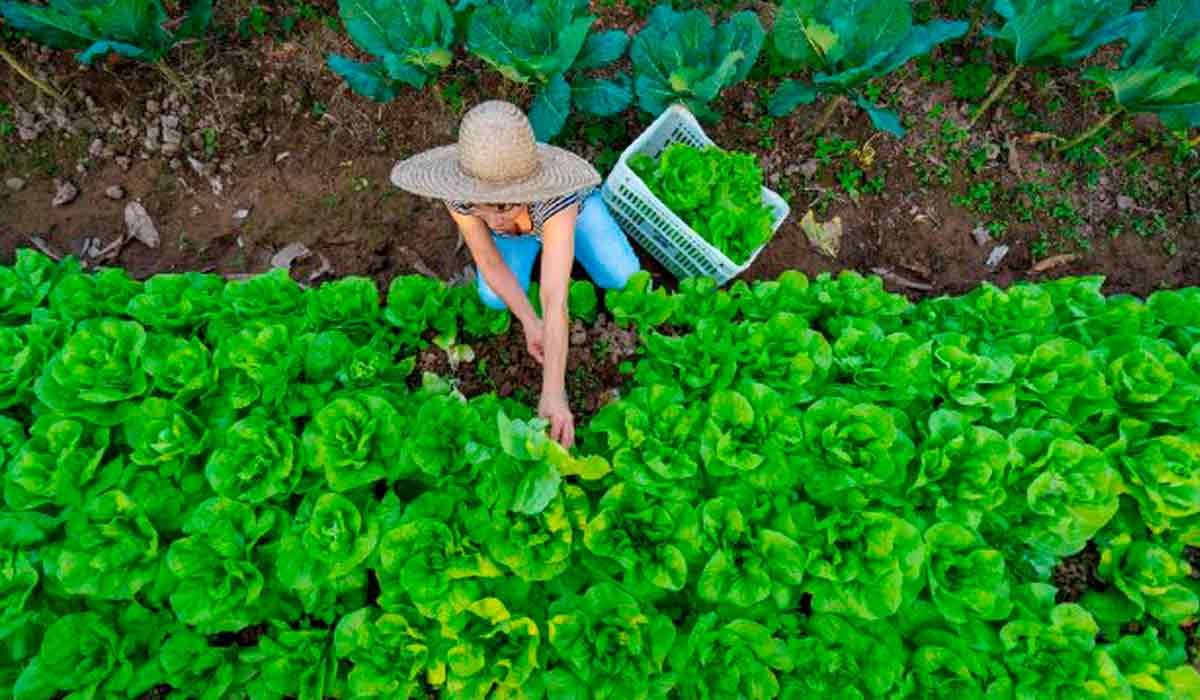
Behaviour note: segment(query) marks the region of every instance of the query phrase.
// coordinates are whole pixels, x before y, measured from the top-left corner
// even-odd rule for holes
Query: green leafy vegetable
[[[763,175],[752,154],[724,151],[714,147],[700,149],[684,143],[675,143],[666,147],[656,161],[641,153],[630,159],[629,165],[655,196],[706,240],[737,264],[744,264],[774,233],[772,209],[763,203]]]
[[[81,63],[88,64],[110,52],[147,63],[159,63],[178,42],[202,36],[212,18],[212,0],[191,0],[187,14],[173,33],[164,28],[168,18],[160,0],[106,0],[87,4],[74,0],[59,0],[45,7],[12,0],[0,3],[0,12],[12,28],[25,32],[41,44],[57,49],[82,51],[77,57]]]
[[[838,101],[848,96],[867,113],[876,128],[901,136],[905,133],[898,115],[869,101],[861,90],[867,81],[887,75],[914,59],[928,54],[940,43],[963,36],[968,28],[967,22],[938,20],[924,25],[914,24],[911,4],[906,0],[883,0],[819,2],[815,0],[785,0],[776,17],[771,41],[779,53],[798,68],[815,70],[812,87],[793,80],[785,81],[771,97],[769,107],[772,114],[783,117],[801,104],[811,104],[821,92],[838,96]]]
[[[595,18],[587,14],[588,4],[585,0],[490,0],[480,3],[471,14],[467,27],[467,48],[511,81],[531,84],[536,92],[528,114],[538,141],[548,141],[561,131],[573,105],[581,111],[603,117],[612,116],[624,110],[632,100],[631,80],[623,71],[610,77],[596,78],[575,74],[568,82],[567,73],[604,67],[620,58],[629,42],[627,35],[619,30],[588,34]]]
[[[745,79],[756,61],[766,35],[757,17],[748,11],[735,14],[715,28],[707,15],[701,10],[676,11],[664,3],[651,11],[646,24],[634,38],[630,50],[635,76],[634,87],[640,108],[655,117],[675,102],[681,102],[702,120],[715,122],[720,116],[708,106],[724,89]]]
[[[454,20],[446,0],[339,0],[340,15],[348,33],[358,47],[376,59],[364,65],[337,54],[330,54],[327,60],[328,66],[345,80],[354,91],[378,102],[388,102],[398,96],[404,84],[420,89],[453,61]]]

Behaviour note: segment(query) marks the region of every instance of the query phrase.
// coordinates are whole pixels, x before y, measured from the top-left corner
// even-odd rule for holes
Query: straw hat
[[[391,181],[395,186],[416,194],[432,198],[480,203],[522,203],[539,201],[571,193],[600,183],[601,179],[596,170],[583,159],[563,149],[536,142],[529,120],[517,106],[503,101],[487,101],[475,107],[464,115],[459,131],[458,143],[431,149],[396,164],[391,174]]]

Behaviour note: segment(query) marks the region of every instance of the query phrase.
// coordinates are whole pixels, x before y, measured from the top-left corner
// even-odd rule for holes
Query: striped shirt
[[[528,210],[532,228],[530,234],[518,234],[542,237],[543,225],[555,215],[573,205],[583,202],[590,193],[590,189],[528,204]],[[447,201],[446,205],[454,212],[464,215],[472,215],[471,203],[460,201]]]

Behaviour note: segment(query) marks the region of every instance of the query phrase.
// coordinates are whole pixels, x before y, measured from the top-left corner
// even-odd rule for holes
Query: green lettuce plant
[[[1089,613],[1077,604],[1063,604],[1054,606],[1052,597],[1048,606],[1043,605],[1036,616],[1027,613],[1005,624],[1000,630],[1003,658],[1011,676],[1014,697],[1053,697],[1074,691],[1083,686],[1089,677],[1099,628]]]
[[[776,515],[774,527],[808,553],[802,588],[811,595],[813,611],[839,614],[866,620],[877,620],[886,618],[914,599],[924,585],[923,574],[927,559],[927,548],[919,530],[905,519],[884,511],[849,512],[841,510],[819,511],[808,503],[797,503]]]
[[[1025,499],[1015,499],[1011,507],[1020,509],[1016,517],[1022,523],[1013,535],[1020,538],[1036,550],[1056,556],[1068,556],[1079,551],[1117,512],[1119,495],[1123,489],[1121,477],[1101,452],[1094,447],[1071,439],[1057,438],[1047,432],[1021,428],[1010,435],[1010,442],[1020,455],[1010,475],[1013,486],[1024,491]]]
[[[374,555],[380,538],[379,516],[372,509],[339,494],[312,492],[299,506],[289,532],[283,536],[280,546],[277,574],[281,583],[298,596],[307,612],[320,617],[331,618],[339,609],[338,596],[345,594],[361,594],[365,591],[368,559]]]
[[[799,592],[795,587],[805,581],[806,568],[813,559],[813,553],[794,538],[801,530],[785,531],[758,527],[748,520],[736,503],[729,498],[719,497],[706,502],[701,511],[700,524],[702,548],[707,560],[703,565],[696,584],[698,598],[710,603],[727,604],[736,608],[748,608],[769,600],[782,610],[794,604]]]
[[[483,598],[469,604],[449,625],[439,659],[447,669],[445,691],[449,696],[474,700],[484,700],[489,697],[506,697],[515,700],[533,700],[543,695],[543,678],[539,668],[540,630],[531,618],[514,614],[498,598]]]
[[[149,376],[152,391],[182,402],[213,392],[218,388],[219,369],[213,364],[212,353],[204,343],[196,338],[187,339],[156,333],[148,336],[143,357],[143,366]]]
[[[1097,697],[1130,697],[1139,700],[1167,700],[1173,697],[1187,697],[1200,694],[1200,672],[1186,662],[1186,650],[1173,644],[1169,649],[1155,629],[1149,629],[1139,635],[1132,634],[1123,636],[1113,644],[1097,651],[1095,674],[1084,685],[1085,690]]]
[[[546,627],[552,662],[558,660],[559,666],[547,674],[546,685],[555,693],[599,700],[634,699],[666,699],[674,683],[672,676],[663,673],[664,662],[674,644],[677,632],[674,624],[669,617],[649,609],[620,587],[610,583],[597,583],[581,595],[564,596],[550,605]]]
[[[538,141],[548,141],[561,131],[573,106],[582,112],[602,117],[610,117],[624,110],[632,100],[631,80],[624,71],[605,78],[589,77],[578,73],[607,66],[622,57],[629,43],[628,35],[618,29],[588,34],[595,18],[587,14],[588,3],[583,0],[489,0],[478,2],[467,23],[466,38],[467,49],[512,81],[529,84],[536,92],[528,115]]]
[[[1079,425],[1098,412],[1111,410],[1112,393],[1104,374],[1096,364],[1086,348],[1080,343],[1061,337],[1043,342],[1025,352],[1016,354],[1013,378],[1017,383],[1017,401],[1040,405],[1056,417]]]
[[[158,579],[161,562],[160,538],[140,504],[123,491],[111,490],[90,499],[84,507],[70,510],[66,514],[66,539],[49,550],[44,566],[47,578],[69,595],[106,600],[134,600],[138,593]]]
[[[331,631],[323,628],[306,628],[294,629],[281,622],[272,622],[269,630],[258,642],[257,646],[247,648],[239,654],[239,661],[257,672],[246,684],[246,691],[250,698],[267,698],[294,697],[305,700],[319,700],[323,698],[343,696],[337,676],[336,658],[333,652]]]
[[[136,603],[124,603],[64,615],[55,620],[47,629],[36,657],[23,669],[12,690],[13,700],[49,700],[54,697],[135,697],[147,691],[155,684],[154,665],[149,652],[158,645],[166,625],[164,619]]]
[[[41,579],[41,554],[46,543],[51,540],[58,528],[58,519],[33,511],[16,512],[4,511],[0,513],[0,632],[0,646],[5,652],[0,658],[0,688],[11,688],[21,667],[36,653],[44,627],[55,619],[38,590]]]
[[[204,474],[213,491],[224,497],[253,504],[286,498],[296,490],[304,473],[300,460],[300,445],[296,436],[269,414],[260,412],[252,414],[232,425],[219,436],[206,464]]]
[[[219,276],[194,272],[180,273],[164,273],[153,276],[144,283],[137,294],[129,299],[124,311],[152,331],[171,332],[186,332],[202,328],[220,308],[225,283]]]
[[[170,606],[180,621],[203,633],[234,631],[265,621],[294,607],[275,590],[268,587],[279,538],[286,516],[274,509],[257,509],[244,503],[223,498],[213,498],[198,504],[183,528],[185,536],[171,543],[164,562],[174,584],[169,597]]]
[[[870,404],[854,404],[847,400],[834,397],[817,400],[803,415],[804,449],[799,458],[806,474],[804,485],[806,492],[820,504],[860,507],[873,500],[892,501],[897,496],[908,476],[909,466],[915,455],[915,447],[908,434],[911,429],[905,416],[896,410]]]
[[[972,423],[968,416],[958,412],[943,409],[934,412],[929,416],[928,436],[918,449],[919,468],[907,491],[914,504],[920,507],[933,509],[938,518],[971,528],[978,527],[985,515],[997,509],[1009,498],[1007,474],[1015,457],[1014,451],[1006,438],[996,430]]]
[[[932,347],[930,342],[905,333],[886,333],[876,321],[860,318],[844,318],[829,321],[830,331],[838,333],[832,345],[833,360],[840,373],[862,389],[861,398],[868,401],[887,401],[912,413],[920,412],[932,400]],[[811,330],[810,334],[820,336]]]
[[[217,368],[222,384],[222,392],[234,409],[243,409],[260,402],[268,406],[278,405],[283,401],[291,384],[300,374],[300,354],[297,347],[298,341],[285,324],[248,324],[242,330],[223,337],[213,357],[213,365]]]
[[[6,505],[15,510],[27,510],[50,504],[61,506],[82,506],[90,494],[100,493],[118,482],[122,471],[120,458],[106,461],[105,457],[110,446],[110,429],[88,425],[79,420],[55,414],[48,414],[38,418],[31,427],[29,437],[8,463],[5,473],[4,492]]]
[[[562,575],[571,565],[579,533],[588,521],[590,504],[587,495],[577,485],[564,484],[544,508],[536,514],[510,513],[505,518],[481,507],[465,517],[467,529],[474,538],[487,543],[487,550],[493,560],[526,581],[550,581]]]
[[[1200,302],[1200,289],[1192,288],[1185,288],[1174,290],[1159,290],[1151,294],[1146,301],[1146,307],[1150,310],[1161,329],[1160,337],[1172,343],[1176,351],[1186,355],[1200,340],[1200,314],[1197,310],[1197,302]]]
[[[880,697],[897,687],[905,668],[905,649],[900,636],[894,627],[827,613],[814,613],[803,625],[804,635],[789,639],[786,650],[796,669],[783,679],[781,697],[788,699],[810,697]],[[758,697],[770,697],[761,693]]]
[[[355,343],[342,331],[334,330],[319,333],[307,340],[307,350],[304,356],[304,369],[305,381],[313,386],[318,395],[324,395],[335,389],[365,389],[373,387],[402,387],[415,366],[415,358],[409,357],[397,362],[385,334],[378,332],[365,342]]]
[[[1016,364],[1011,355],[1001,352],[990,352],[986,349],[978,347],[977,342],[970,337],[959,333],[944,333],[933,337],[933,375],[935,383],[953,403],[956,410],[978,417],[986,416],[995,421],[1003,421],[1013,418],[1017,412],[1016,387],[1011,378]]]
[[[35,393],[38,399],[52,410],[65,415],[77,417],[99,425],[113,426],[124,419],[125,400],[143,395],[150,385],[141,359],[147,337],[144,328],[136,322],[103,318],[86,320],[79,323],[63,347],[49,362],[35,385]]]
[[[629,166],[653,194],[692,229],[736,264],[746,263],[774,234],[772,209],[763,203],[763,174],[753,154],[724,151],[714,146],[700,148],[684,143],[672,143],[655,159],[641,152],[628,160]]]
[[[633,39],[630,51],[634,72],[634,87],[639,107],[653,116],[657,116],[675,102],[681,102],[703,121],[716,122],[720,115],[708,106],[724,89],[745,79],[756,61],[766,35],[756,15],[747,11],[736,13],[716,27],[702,10],[677,11],[664,3],[651,11],[646,24]]]
[[[1114,398],[1121,408],[1122,414],[1155,423],[1163,423],[1186,428],[1195,425],[1195,419],[1200,416],[1200,375],[1192,369],[1189,363],[1165,341],[1144,336],[1118,335],[1104,339],[1095,350],[1097,362],[1103,367]]]
[[[34,385],[48,361],[61,344],[66,330],[65,324],[48,320],[16,326],[0,326],[0,410],[28,403],[34,398]]]
[[[731,388],[737,380],[739,361],[744,358],[736,349],[745,334],[745,328],[705,320],[700,322],[692,333],[684,335],[669,335],[652,332],[644,335],[645,357],[638,363],[634,376],[640,385],[676,384],[682,387],[691,399],[706,396],[709,392]]]
[[[695,506],[683,500],[669,500],[651,497],[630,484],[618,482],[605,492],[583,531],[583,545],[595,556],[612,563],[612,572],[621,574],[624,587],[644,600],[664,591],[682,591],[689,580],[689,561],[694,568],[699,562],[701,551],[699,514]]]
[[[346,81],[352,90],[378,102],[388,102],[398,96],[405,85],[420,89],[453,61],[454,19],[446,0],[339,0],[339,12],[347,32],[356,45],[375,60],[365,64],[357,62],[337,54],[330,54],[327,59],[328,66]]]
[[[46,256],[31,249],[21,248],[16,251],[15,260],[13,266],[0,266],[0,326],[22,325],[29,322],[32,312],[42,304],[59,278],[78,269],[78,261],[70,257],[58,266]]]
[[[601,436],[610,452],[613,471],[624,481],[641,490],[653,491],[674,489],[679,481],[695,478],[699,472],[698,433],[703,421],[703,407],[685,401],[684,394],[678,386],[660,385],[635,387],[622,401],[607,404],[591,421],[588,428]]]
[[[1002,620],[1007,618],[1011,610],[1009,586],[1004,556],[1000,551],[990,548],[978,534],[961,525],[947,522],[938,522],[926,529],[924,538],[928,554],[928,582],[930,594],[937,608],[948,622],[963,624],[969,619]]]
[[[389,287],[384,318],[398,333],[400,343],[410,348],[423,348],[426,344],[423,336],[426,330],[431,328],[444,335],[454,335],[456,323],[453,311],[446,306],[447,291],[437,280],[417,275],[394,277]]]
[[[207,330],[207,338],[211,345],[217,345],[224,336],[234,334],[250,321],[260,321],[264,324],[279,324],[294,328],[298,321],[305,318],[305,305],[301,289],[290,277],[286,270],[277,268],[267,273],[245,280],[225,284],[221,298],[222,306],[220,312],[213,317]]]
[[[427,625],[421,614],[412,609],[392,609],[384,612],[371,608],[363,608],[340,618],[334,632],[334,650],[338,658],[347,660],[353,665],[346,678],[346,687],[353,697],[398,700],[414,697],[423,690],[424,684],[435,687],[444,686],[446,679],[446,662],[435,660],[438,637]]]
[[[458,483],[459,479],[471,474],[475,467],[469,455],[478,455],[483,447],[493,441],[492,426],[496,425],[496,415],[500,409],[487,397],[477,397],[468,401],[461,394],[422,391],[419,409],[413,418],[413,424],[422,426],[422,430],[414,430],[405,435],[401,456],[403,472],[420,476],[434,486]]]
[[[640,331],[645,332],[666,322],[675,312],[676,300],[662,288],[654,289],[649,272],[640,271],[631,276],[622,290],[609,290],[606,294],[606,304],[617,324],[625,326],[633,325]]]
[[[157,659],[162,681],[173,688],[168,698],[172,700],[185,700],[184,695],[189,693],[199,700],[220,700],[236,692],[245,674],[245,667],[239,668],[236,659],[236,650],[232,648],[210,646],[205,637],[190,630],[180,629],[165,640],[158,651]]]
[[[898,615],[901,633],[913,650],[905,663],[904,676],[900,683],[912,696],[942,700],[965,698],[977,700],[1011,695],[1011,680],[1000,659],[1001,645],[996,629],[982,619],[969,619],[954,623],[944,618],[937,607],[926,601],[918,601]],[[890,668],[895,668],[897,664],[894,660]]]
[[[820,302],[815,295],[819,288],[810,284],[808,277],[801,272],[794,270],[789,270],[780,274],[778,279],[758,282],[752,286],[741,280],[735,281],[728,292],[736,302],[737,308],[747,320],[764,321],[781,312],[795,314],[810,322],[820,314]]]
[[[306,469],[320,473],[333,491],[343,492],[381,480],[393,480],[399,477],[400,455],[406,421],[391,403],[379,393],[360,392],[335,399],[319,411],[305,429],[302,437],[303,459]]]
[[[396,610],[413,604],[422,615],[445,624],[467,604],[478,597],[478,587],[472,584],[472,579],[500,577],[503,572],[486,552],[482,543],[476,541],[466,533],[453,531],[450,526],[461,506],[454,496],[448,493],[428,492],[407,506],[400,521],[385,527],[379,545],[379,577],[382,591],[380,601],[386,610]]]
[[[1135,538],[1131,533],[1122,533],[1108,542],[1102,551],[1097,573],[1101,579],[1111,583],[1134,607],[1139,613],[1145,613],[1169,625],[1178,625],[1193,619],[1200,610],[1200,599],[1195,591],[1186,584],[1191,570],[1186,562],[1162,546],[1150,541]]]
[[[307,328],[314,331],[340,330],[356,340],[365,340],[372,335],[371,331],[378,326],[378,320],[382,312],[377,288],[372,280],[362,277],[347,277],[321,285],[307,295]]]
[[[1138,505],[1141,519],[1153,533],[1162,533],[1171,529],[1173,523],[1179,523],[1200,514],[1200,469],[1200,433],[1190,431],[1180,435],[1170,434],[1135,442],[1129,449],[1118,454],[1117,459],[1129,493]],[[1137,430],[1138,426],[1122,426],[1122,432]]]
[[[815,70],[812,87],[793,80],[785,81],[771,97],[769,107],[772,114],[782,116],[789,114],[800,104],[810,104],[822,93],[835,95],[812,133],[821,133],[847,95],[867,113],[876,128],[901,136],[906,133],[897,114],[874,104],[862,94],[862,87],[867,81],[887,75],[914,59],[928,54],[938,44],[963,36],[968,28],[967,22],[939,20],[922,25],[914,24],[911,4],[905,0],[871,0],[863,2],[800,0],[786,0],[777,13],[771,39],[776,50],[798,68]]]
[[[130,278],[125,270],[118,268],[104,268],[92,274],[73,272],[62,276],[49,295],[49,310],[53,316],[75,323],[88,318],[123,316],[125,312],[127,303],[141,291],[142,284]]]
[[[779,693],[781,676],[793,670],[795,661],[785,640],[774,635],[771,629],[759,623],[745,619],[724,620],[714,612],[701,615],[686,635],[681,634],[670,654],[669,666],[675,672],[678,696],[687,700],[715,697],[773,698]]]
[[[201,472],[192,462],[208,449],[208,429],[196,417],[176,403],[155,397],[147,397],[131,412],[123,427],[125,440],[131,449],[129,458],[132,463],[157,470],[160,474],[170,477],[190,492],[198,491],[203,480]]]
[[[833,350],[828,340],[818,332],[810,328],[800,315],[788,312],[779,312],[762,322],[746,325],[749,331],[740,345],[742,351],[740,358],[745,365],[742,374],[785,392],[788,400],[800,404],[811,403],[824,393],[835,374]]]

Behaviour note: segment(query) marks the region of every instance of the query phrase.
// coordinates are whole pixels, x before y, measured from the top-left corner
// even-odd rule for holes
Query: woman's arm
[[[541,323],[521,286],[503,259],[486,225],[481,219],[449,210],[463,237],[475,261],[479,273],[491,288],[503,301],[527,330],[538,327]]]
[[[539,414],[551,421],[551,436],[565,447],[571,447],[574,440],[574,420],[567,403],[565,381],[568,346],[568,296],[571,270],[574,259],[574,237],[578,206],[571,206],[556,214],[544,223],[540,294],[544,326],[544,353],[542,398],[539,404]]]

